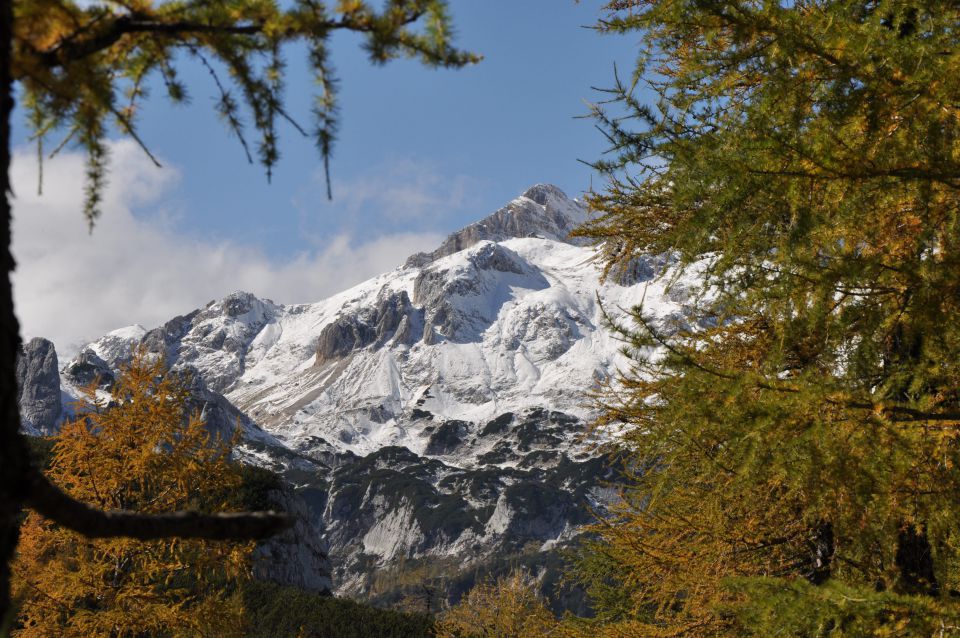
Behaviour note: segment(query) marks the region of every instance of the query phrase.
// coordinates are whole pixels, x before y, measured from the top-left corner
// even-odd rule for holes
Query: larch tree
[[[372,63],[383,63],[400,56],[415,58],[430,66],[460,67],[478,60],[477,56],[452,47],[452,28],[444,0],[386,0],[378,10],[363,0],[294,0],[285,4],[274,0],[106,0],[97,4],[67,0],[9,0],[0,5],[0,103],[0,243],[5,276],[0,287],[0,619],[9,617],[9,563],[17,544],[20,510],[26,505],[59,524],[89,536],[128,536],[144,539],[171,537],[252,538],[272,534],[285,524],[285,518],[271,514],[202,516],[186,514],[147,516],[126,512],[106,513],[71,499],[31,465],[19,427],[15,365],[21,343],[9,276],[15,265],[10,249],[10,122],[16,83],[43,156],[43,140],[59,133],[53,152],[66,143],[78,143],[87,153],[87,186],[84,211],[92,225],[97,215],[108,168],[107,136],[113,130],[142,143],[136,127],[139,104],[145,99],[147,78],[159,76],[170,100],[182,100],[187,93],[176,72],[178,62],[188,57],[207,68],[218,96],[217,108],[228,128],[237,136],[247,157],[262,164],[269,175],[278,158],[278,122],[286,122],[315,141],[324,163],[329,162],[337,126],[336,80],[329,59],[328,40],[338,30],[363,34]],[[301,125],[284,109],[284,46],[294,42],[305,42],[318,89],[310,124]],[[243,123],[246,108],[257,140],[249,142]]]
[[[124,537],[89,539],[31,512],[23,525],[13,572],[14,599],[18,601],[18,618],[13,634],[21,638],[53,636],[119,636],[170,635],[223,637],[243,635],[244,621],[239,584],[249,576],[252,542],[217,542],[169,538],[144,542]],[[97,386],[88,387],[84,402],[55,438],[48,476],[72,497],[105,510],[133,510],[147,514],[189,509],[218,513],[230,508],[232,495],[243,484],[239,466],[230,460],[231,442],[213,438],[198,413],[190,413],[187,379],[166,369],[164,362],[139,350],[121,372],[111,389],[112,401],[97,396]]]
[[[438,638],[541,638],[552,635],[558,635],[558,623],[553,614],[547,607],[534,582],[523,572],[517,571],[509,575],[479,583],[466,593],[460,602],[440,615],[436,631]]]
[[[584,232],[603,247],[610,277],[629,272],[630,261],[644,253],[675,255],[681,269],[697,263],[706,270],[702,290],[682,322],[653,322],[640,306],[620,329],[634,364],[604,398],[607,421],[630,425],[624,445],[633,462],[632,482],[615,514],[596,527],[598,539],[580,566],[599,610],[585,631],[596,636],[960,636],[960,140],[960,3],[935,0],[617,0],[608,3],[599,30],[637,35],[642,46],[637,66],[593,112],[611,144],[611,156],[597,164],[610,177],[605,189],[590,199],[599,216]],[[640,87],[656,98],[645,104]]]

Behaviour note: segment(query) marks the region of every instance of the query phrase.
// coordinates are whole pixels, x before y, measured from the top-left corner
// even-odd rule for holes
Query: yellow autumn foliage
[[[515,572],[509,576],[476,586],[455,606],[442,615],[437,625],[437,638],[535,638],[558,635],[558,623],[529,579],[522,572]]]
[[[31,513],[24,523],[14,569],[15,598],[22,601],[13,635],[22,638],[117,636],[238,636],[242,634],[242,603],[235,586],[247,575],[252,544],[173,539],[146,542],[125,538],[88,539]],[[229,461],[229,444],[211,437],[199,415],[188,412],[188,393],[183,377],[166,371],[163,363],[140,351],[120,374],[108,400],[92,385],[86,392],[86,400],[56,438],[48,476],[74,498],[104,510],[134,510],[148,514],[193,509],[218,512],[227,506],[229,493],[241,484],[238,468]]]

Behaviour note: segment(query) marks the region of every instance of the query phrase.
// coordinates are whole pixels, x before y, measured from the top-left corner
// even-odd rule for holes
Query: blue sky
[[[35,170],[26,164],[29,151],[23,146],[15,164],[21,218],[30,207],[30,220],[14,241],[22,270],[15,280],[24,332],[59,337],[59,341],[79,341],[132,322],[151,324],[242,287],[283,302],[313,301],[399,263],[403,256],[498,208],[535,182],[552,182],[576,197],[591,185],[591,170],[577,160],[598,159],[605,142],[589,120],[575,119],[588,111],[584,103],[601,97],[590,88],[611,84],[614,63],[629,69],[636,51],[630,38],[601,35],[584,27],[594,22],[603,3],[593,0],[452,0],[451,6],[460,45],[485,55],[483,63],[458,71],[426,69],[413,61],[399,60],[382,67],[370,66],[354,35],[337,34],[332,55],[340,79],[341,129],[332,165],[334,201],[326,202],[320,161],[312,144],[289,127],[282,129],[282,158],[269,185],[261,167],[247,164],[240,147],[215,117],[212,106],[214,91],[205,69],[185,64],[180,70],[193,98],[188,106],[169,106],[158,88],[141,115],[141,135],[165,166],[155,170],[124,145],[115,151],[112,202],[93,238],[66,236],[56,244],[60,260],[66,243],[88,253],[72,258],[70,271],[83,270],[93,251],[115,251],[124,239],[110,221],[134,234],[146,230],[163,236],[163,246],[194,246],[183,258],[190,263],[195,253],[232,252],[263,262],[263,276],[235,277],[198,262],[187,268],[179,285],[175,277],[163,284],[171,289],[155,300],[123,278],[124,259],[136,260],[146,248],[109,263],[111,271],[71,272],[61,283],[50,265],[35,269],[35,261],[56,259],[44,249],[81,206],[51,190],[77,189],[78,159],[68,154],[47,167],[47,198],[32,198]],[[129,290],[112,301],[115,311],[95,313],[69,330],[54,318],[82,279]],[[307,120],[311,85],[302,62],[302,51],[289,50],[289,111]],[[312,268],[314,283],[284,284],[277,277]],[[25,132],[20,126],[16,138],[23,145]],[[157,284],[144,272],[144,285]]]

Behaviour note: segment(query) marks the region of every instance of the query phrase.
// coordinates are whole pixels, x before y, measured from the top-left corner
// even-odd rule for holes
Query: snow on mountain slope
[[[60,386],[42,374],[42,343],[31,351],[38,365],[24,368],[23,377],[44,378],[44,395],[75,393],[77,387],[99,377],[107,393],[114,373],[138,343],[163,356],[174,369],[193,373],[195,401],[214,428],[227,432],[239,420],[245,433],[240,458],[280,470],[308,505],[310,519],[330,548],[336,592],[374,597],[378,576],[423,560],[428,573],[442,573],[450,599],[468,585],[477,565],[506,564],[506,560],[558,561],[553,551],[568,543],[612,495],[605,484],[617,474],[598,453],[587,423],[594,415],[585,394],[628,362],[604,322],[604,312],[616,317],[642,302],[646,314],[662,324],[684,321],[684,305],[701,280],[696,267],[669,278],[656,276],[670,265],[662,256],[637,260],[619,281],[603,281],[595,249],[567,237],[588,215],[586,208],[551,185],[537,185],[488,217],[452,234],[435,252],[413,255],[404,265],[314,304],[282,305],[239,291],[148,331],[138,326],[115,331],[91,344],[61,370]],[[36,416],[54,412],[40,400],[30,403]]]
[[[225,393],[232,402],[294,448],[302,449],[312,437],[319,437],[341,449],[363,455],[386,445],[399,445],[424,454],[428,442],[421,431],[406,425],[413,410],[480,423],[504,413],[542,405],[587,418],[584,393],[620,365],[619,345],[604,328],[600,304],[614,312],[644,302],[662,316],[681,311],[658,283],[626,288],[613,283],[601,283],[593,251],[550,239],[518,238],[496,244],[485,241],[420,268],[405,267],[354,288],[333,299],[281,313],[271,326],[269,340]]]
[[[662,279],[631,286],[601,281],[594,248],[563,242],[565,235],[588,216],[584,207],[552,186],[538,185],[489,217],[454,234],[437,251],[315,304],[283,306],[240,292],[140,336],[153,351],[163,352],[174,365],[196,367],[210,389],[224,394],[230,402],[294,450],[309,453],[314,446],[364,455],[386,446],[400,446],[427,455],[431,435],[417,415],[466,421],[474,428],[502,414],[542,406],[588,419],[591,415],[583,394],[622,365],[618,342],[604,329],[601,305],[614,315],[643,301],[646,309],[659,317],[680,316],[683,282],[675,282],[669,291]],[[108,336],[93,345],[94,352],[115,351],[115,337]],[[462,466],[476,465],[475,457],[446,460]]]
[[[451,235],[434,253],[413,255],[405,265],[317,303],[283,306],[239,291],[150,331],[134,326],[109,333],[86,348],[111,368],[128,356],[133,343],[142,342],[176,368],[196,369],[209,390],[220,393],[267,432],[298,452],[348,452],[364,455],[386,446],[403,446],[419,454],[430,454],[429,418],[465,420],[474,429],[502,414],[543,406],[588,420],[592,415],[584,394],[624,364],[619,344],[603,324],[603,309],[614,316],[642,302],[646,312],[662,320],[682,319],[683,303],[699,274],[693,270],[676,279],[654,278],[664,261],[654,258],[635,267],[632,286],[601,280],[595,249],[567,241],[568,233],[589,217],[585,207],[550,185],[536,185],[495,213]],[[476,465],[475,457],[446,458],[462,467]]]

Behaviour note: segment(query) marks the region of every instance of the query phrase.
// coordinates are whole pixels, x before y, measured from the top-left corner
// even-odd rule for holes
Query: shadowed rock
[[[34,338],[22,347],[17,363],[16,373],[19,391],[18,400],[23,430],[28,433],[51,434],[57,431],[62,410],[57,356],[53,343],[43,338]]]
[[[419,312],[414,308],[406,291],[392,291],[385,289],[380,294],[374,307],[362,309],[355,313],[343,314],[322,329],[317,342],[316,364],[321,365],[327,362],[344,357],[352,352],[374,344],[382,345],[393,339],[398,343],[411,344],[414,336],[414,327],[423,323]]]
[[[444,455],[452,453],[462,445],[469,431],[469,424],[461,420],[451,420],[442,424],[430,437],[425,452],[428,455]]]
[[[101,358],[91,349],[83,349],[64,369],[63,374],[78,387],[85,387],[96,381],[98,388],[109,389],[114,384],[115,376],[108,363]]]
[[[181,341],[189,331],[192,325],[192,321],[199,311],[195,310],[187,315],[175,317],[160,327],[149,331],[144,335],[142,342],[149,353],[157,354],[164,357],[168,365],[172,365],[176,362],[179,355],[179,348]]]
[[[257,545],[252,555],[252,573],[255,578],[297,588],[328,593],[332,590],[331,569],[327,543],[323,540],[322,531],[317,526],[306,501],[289,487],[285,486],[280,489],[271,490],[267,496],[273,509],[287,513],[294,521],[293,527]]]

